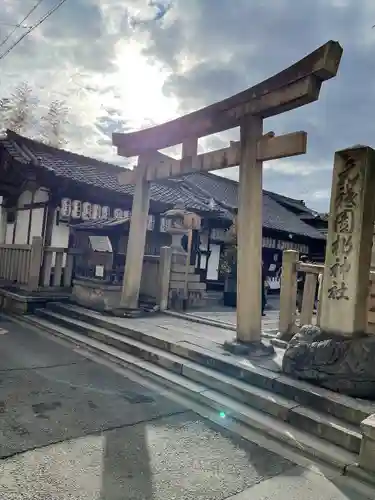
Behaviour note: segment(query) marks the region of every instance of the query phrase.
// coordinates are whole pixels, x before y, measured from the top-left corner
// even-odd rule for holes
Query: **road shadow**
[[[203,419],[192,412],[166,417],[105,433],[106,439],[103,455],[102,480],[100,500],[166,500],[172,498],[193,498],[197,500],[223,500],[265,480],[280,475],[297,476],[300,472],[294,463],[234,434],[218,425]]]
[[[133,429],[122,428],[111,431],[105,432],[105,444],[103,453],[102,486],[101,484],[100,500],[154,500],[153,489],[152,474],[148,449],[146,433],[146,424],[137,424]]]

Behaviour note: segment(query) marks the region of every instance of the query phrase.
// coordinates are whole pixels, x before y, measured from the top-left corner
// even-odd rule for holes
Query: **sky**
[[[272,130],[279,134],[305,130],[308,134],[308,150],[306,155],[266,163],[264,170],[264,188],[305,201],[307,205],[319,211],[328,211],[334,152],[359,143],[375,147],[375,27],[375,2],[370,0],[66,0],[64,5],[5,56],[1,56],[24,31],[21,27],[8,42],[0,46],[0,97],[8,97],[19,83],[27,81],[39,102],[36,115],[55,99],[64,100],[69,110],[69,122],[65,127],[66,149],[121,165],[129,165],[129,160],[118,157],[111,139],[112,131],[124,132],[159,124],[237,93],[286,68],[329,40],[338,40],[345,50],[337,78],[324,83],[319,101],[264,121],[264,131]],[[1,0],[0,29],[0,44],[11,29],[8,25],[19,23],[37,0]],[[228,146],[229,141],[239,139],[239,129],[232,130],[200,140],[200,152]],[[57,4],[59,0],[44,0],[24,24],[31,25]],[[219,173],[238,180],[238,166]],[[179,147],[168,151],[175,156],[179,154]]]

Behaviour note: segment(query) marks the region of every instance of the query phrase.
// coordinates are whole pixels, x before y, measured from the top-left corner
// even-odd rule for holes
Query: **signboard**
[[[281,240],[277,240],[273,238],[267,237],[263,237],[263,241],[262,244],[263,248],[277,249],[282,251],[287,250],[294,250],[298,252],[304,254],[302,253],[309,254],[309,248],[307,245],[298,243],[291,241]]]
[[[104,266],[98,265],[96,266],[95,267],[95,277],[105,278],[104,277]]]
[[[112,253],[112,246],[108,236],[90,235],[89,238],[90,245],[93,251],[100,252],[107,252]]]

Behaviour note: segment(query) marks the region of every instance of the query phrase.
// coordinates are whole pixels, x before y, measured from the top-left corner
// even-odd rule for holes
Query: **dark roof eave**
[[[317,235],[314,237],[310,235],[303,234],[290,231],[282,231],[282,230],[266,226],[264,226],[266,229],[271,230],[275,232],[285,234],[292,235],[292,237],[296,237],[300,238],[302,237],[311,240],[322,241],[326,241],[326,237],[322,232],[321,235]],[[290,239],[293,240],[293,239],[294,238]]]

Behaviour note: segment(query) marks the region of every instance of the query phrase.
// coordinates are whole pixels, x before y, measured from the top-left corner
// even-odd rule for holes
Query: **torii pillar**
[[[130,230],[122,304],[128,307],[136,307],[140,284],[144,242],[146,227],[148,205],[144,200],[148,199],[149,181],[181,176],[191,172],[216,170],[240,165],[238,216],[237,311],[237,337],[235,342],[227,344],[226,348],[232,352],[259,355],[268,354],[273,351],[272,346],[264,346],[261,341],[261,303],[262,219],[262,162],[305,153],[307,133],[300,132],[274,137],[270,135],[263,136],[263,119],[285,112],[318,100],[322,83],[336,75],[343,50],[337,42],[330,41],[287,69],[257,85],[225,100],[158,126],[126,134],[113,134],[113,143],[118,149],[118,154],[127,157],[149,154],[148,160],[134,171],[126,171],[118,177],[121,184],[136,184],[133,208],[132,223],[139,225],[140,230]],[[197,138],[240,126],[241,141],[221,150],[196,155]],[[157,151],[178,144],[183,144],[183,158],[177,161],[162,154]]]

